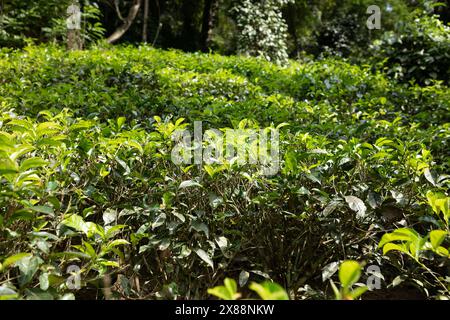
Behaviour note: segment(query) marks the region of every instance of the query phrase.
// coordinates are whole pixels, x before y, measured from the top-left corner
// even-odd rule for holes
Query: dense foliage
[[[237,24],[239,33],[238,40],[238,52],[252,56],[263,57],[269,61],[273,61],[279,63],[286,63],[288,58],[286,38],[287,40],[287,26],[282,16],[281,10],[282,6],[288,4],[292,0],[274,0],[260,1],[244,0],[240,5],[235,8],[237,12]]]
[[[385,64],[388,68],[388,73],[394,77],[406,81],[416,80],[420,84],[428,84],[433,80],[442,80],[448,85],[449,81],[450,67],[450,27],[444,24],[435,17],[431,17],[418,15],[412,22],[405,23],[397,32],[389,32],[384,35],[381,40],[374,42],[375,54],[382,58],[386,59]]]
[[[449,297],[449,197],[450,90],[440,82],[424,86],[396,82],[370,66],[357,66],[338,59],[292,62],[283,67],[257,59],[164,51],[146,47],[98,47],[88,51],[69,52],[53,46],[27,47],[22,51],[3,49],[0,59],[0,298],[202,298],[227,292],[236,297],[236,283],[226,278],[238,279],[242,297],[252,297],[247,285],[261,296],[280,288],[263,280],[275,280],[292,299],[313,298],[356,297],[363,292],[350,290],[359,277],[363,283],[372,274],[359,271],[355,262],[345,262],[339,271],[340,289],[328,279],[337,280],[340,261],[353,260],[380,267],[383,278],[381,291],[382,296]],[[260,176],[258,165],[214,164],[179,166],[171,162],[172,134],[177,128],[191,128],[195,120],[202,120],[205,128],[280,128],[281,170],[276,176]],[[69,266],[80,267],[81,289],[72,291],[67,281]],[[378,294],[375,290],[362,295],[369,298]]]
[[[128,43],[148,42],[159,48],[175,48],[187,51],[212,51],[223,54],[235,54],[240,53],[268,57],[274,61],[285,61],[285,56],[296,57],[305,53],[317,56],[330,53],[355,58],[366,58],[373,53],[367,50],[371,42],[385,38],[385,34],[393,32],[396,36],[411,29],[416,30],[412,25],[406,29],[401,22],[408,23],[415,19],[411,16],[416,10],[423,11],[428,15],[437,14],[444,25],[450,21],[450,7],[437,0],[266,0],[262,1],[248,0],[38,0],[32,1],[8,0],[0,3],[0,46],[13,47],[22,47],[31,41],[41,43],[50,41],[65,42],[63,24],[68,15],[67,8],[70,3],[78,3],[83,13],[82,30],[86,47],[93,42],[109,36],[124,23],[133,4],[140,3],[139,10],[126,31],[118,41]],[[372,5],[377,5],[381,10],[381,30],[370,30],[365,26],[369,15],[366,9]],[[414,33],[419,36],[420,30]],[[427,48],[431,41],[427,40]]]
[[[67,28],[66,23],[68,6],[75,2],[72,0],[60,0],[56,1],[40,0],[35,1],[16,1],[6,2],[0,13],[0,47],[23,47],[29,42],[65,42],[67,35]],[[99,21],[102,14],[95,2],[83,1],[79,1],[78,4],[83,4],[83,15],[81,23],[83,41],[87,44],[103,38],[105,30]]]

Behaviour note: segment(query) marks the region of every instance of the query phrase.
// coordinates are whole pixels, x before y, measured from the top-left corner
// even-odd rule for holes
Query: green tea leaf
[[[254,291],[264,300],[289,300],[289,297],[285,290],[279,285],[275,283],[268,281],[266,281],[261,284],[260,284],[253,282],[249,287],[250,289]]]
[[[345,196],[345,199],[349,206],[353,211],[357,212],[357,216],[361,218],[365,217],[365,215],[367,208],[362,200],[354,196]]]
[[[191,187],[202,187],[202,185],[197,182],[190,180],[186,181],[184,181],[180,184],[179,189],[183,189]]]
[[[224,281],[224,286],[218,286],[214,288],[208,289],[208,293],[217,297],[220,299],[225,300],[237,300],[240,296],[240,295],[237,291],[237,287],[236,283],[233,279],[227,278]]]
[[[409,252],[405,247],[404,245],[399,245],[391,243],[388,243],[383,246],[383,254],[385,255],[389,252],[393,250],[402,252],[408,254],[409,254]]]
[[[55,214],[53,208],[52,208],[48,206],[32,206],[34,207],[30,207],[29,209],[35,212],[43,213],[50,216],[54,216]]]
[[[429,233],[430,241],[434,249],[437,249],[442,243],[447,235],[447,232],[442,230],[434,230]]]
[[[357,282],[360,277],[361,273],[361,268],[358,262],[351,260],[347,260],[349,261],[344,261],[341,265],[339,269],[339,279],[341,283],[344,288],[348,288],[352,286],[353,284]]]
[[[19,261],[27,257],[31,257],[33,255],[29,253],[20,253],[9,257],[3,261],[2,266],[3,264],[3,269],[5,269]]]
[[[48,273],[42,273],[39,277],[39,285],[41,290],[46,291],[49,287],[49,277]]]
[[[202,249],[198,249],[200,248],[194,250],[197,255],[209,266],[213,269],[214,269],[214,264],[210,256]]]
[[[239,286],[242,287],[246,285],[248,281],[250,274],[250,273],[244,270],[240,272],[239,277]]]
[[[19,168],[16,162],[15,162],[8,157],[1,157],[1,154],[0,156],[0,174],[14,174],[19,172]]]
[[[41,158],[37,157],[33,157],[25,160],[21,163],[19,170],[22,172],[27,170],[37,168],[46,166],[48,163],[48,162]]]

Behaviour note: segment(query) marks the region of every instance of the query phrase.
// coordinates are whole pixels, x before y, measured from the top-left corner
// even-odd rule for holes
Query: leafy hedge
[[[333,59],[290,64],[284,68],[256,59],[162,51],[147,47],[98,48],[82,52],[69,52],[48,46],[27,48],[23,51],[3,50],[0,56],[0,278],[0,298],[92,298],[96,297],[187,298],[207,298],[207,289],[221,283],[225,277],[239,278],[241,286],[250,280],[271,279],[281,284],[292,298],[328,298],[334,295],[326,279],[334,276],[336,262],[348,259],[379,265],[384,277],[383,285],[417,286],[417,293],[436,297],[448,294],[448,218],[441,218],[436,202],[445,199],[449,184],[450,92],[443,84],[424,87],[399,84],[366,66],[357,66]],[[205,128],[248,128],[271,127],[280,129],[281,171],[274,177],[259,176],[257,165],[238,166],[233,164],[179,167],[169,159],[174,145],[170,135],[178,128],[190,128],[195,120],[202,120]],[[381,251],[378,246],[381,237],[397,227],[413,228],[422,236],[437,228],[445,234],[433,252],[422,249],[412,258],[401,259],[399,253]],[[81,289],[73,292],[68,285],[67,268],[72,265],[80,266]],[[427,192],[434,192],[434,200],[426,199]],[[424,235],[423,245],[430,239]]]
[[[432,80],[440,80],[448,85],[450,78],[450,26],[446,25],[435,16],[427,16],[419,14],[413,17],[412,21],[400,26],[398,30],[385,33],[381,39],[376,41],[373,46],[374,52],[378,59],[385,59],[384,64],[387,68],[388,74],[403,81],[410,81],[414,80],[421,84],[425,84],[429,85]]]

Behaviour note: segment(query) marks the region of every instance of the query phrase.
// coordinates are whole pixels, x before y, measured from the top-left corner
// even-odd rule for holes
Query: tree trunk
[[[79,2],[77,0],[73,0],[70,6],[66,9],[69,16],[66,21],[67,25],[67,46],[69,50],[83,50],[83,41],[81,33],[81,22],[82,16]]]
[[[143,24],[143,28],[142,39],[144,43],[147,43],[148,39],[148,28],[149,10],[149,0],[144,0],[144,11]]]
[[[76,29],[69,29],[67,35],[67,45],[69,50],[73,50],[74,51],[83,49],[83,47],[80,30]]]
[[[4,5],[3,0],[1,0],[0,3],[0,31],[3,27],[3,9]]]
[[[116,29],[113,33],[113,34],[108,37],[107,40],[108,43],[113,43],[120,39],[126,32],[132,24],[134,21],[140,8],[142,0],[134,0],[127,17],[124,20],[123,24]]]
[[[292,38],[294,42],[294,51],[292,55],[297,57],[300,51],[300,46],[298,37],[297,32],[297,23],[296,10],[295,6],[291,4],[291,5],[286,8],[287,17],[286,21],[288,26],[288,31],[292,37]]]
[[[197,24],[196,26],[196,16],[201,9],[200,4],[202,3],[197,0],[184,0],[181,7],[183,23],[182,27],[181,36],[179,40],[180,48],[186,51],[195,51],[199,49],[199,29]]]
[[[219,5],[219,0],[205,0],[204,5],[202,24],[201,39],[200,38],[201,49],[203,52],[207,52],[210,46],[212,38],[212,31],[215,25],[216,21],[216,17]]]

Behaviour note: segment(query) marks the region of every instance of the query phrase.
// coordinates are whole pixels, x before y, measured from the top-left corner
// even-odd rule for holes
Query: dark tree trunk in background
[[[0,0],[0,31],[2,27],[3,29],[3,9],[4,5],[3,0]]]
[[[147,43],[148,37],[148,28],[149,10],[149,0],[144,0],[144,8],[143,27],[143,31],[142,38],[144,43]]]
[[[196,26],[196,15],[199,11],[199,6],[201,2],[197,0],[184,0],[182,4],[182,11],[183,23],[180,42],[181,49],[188,51],[194,51],[198,50],[199,38],[199,32]]]
[[[445,23],[450,23],[450,4],[446,5],[448,6],[440,6],[435,9],[435,13],[439,15],[441,20]]]
[[[297,29],[296,30],[297,24],[297,18],[295,9],[296,9],[294,5],[290,4],[291,5],[287,6],[285,10],[286,20],[288,27],[288,32],[291,36],[293,40],[294,44],[295,47],[293,53],[292,51],[292,56],[297,56],[300,51],[300,45],[298,40]]]
[[[126,32],[132,24],[134,21],[139,11],[141,4],[142,0],[134,0],[129,12],[126,18],[124,18],[123,23],[123,24],[116,29],[107,39],[108,43],[113,43],[120,39]],[[118,12],[119,17],[120,16],[120,12]]]
[[[214,27],[216,23],[217,14],[219,5],[219,0],[204,0],[204,6],[202,22],[202,27],[200,43],[201,49],[203,52],[207,52],[211,44],[212,36],[212,32]]]

